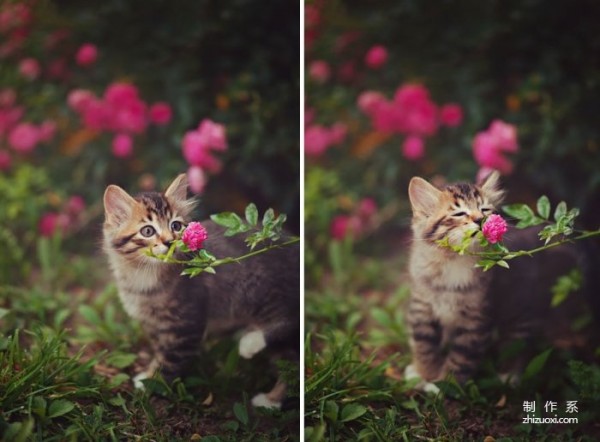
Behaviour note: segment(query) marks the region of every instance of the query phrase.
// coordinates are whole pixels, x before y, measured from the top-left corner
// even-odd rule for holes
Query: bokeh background
[[[150,397],[130,390],[129,376],[149,362],[144,356],[149,344],[122,311],[100,247],[103,217],[102,196],[107,184],[118,184],[133,194],[143,190],[163,190],[179,173],[188,172],[199,201],[198,218],[222,211],[242,212],[248,203],[255,202],[261,214],[270,207],[289,216],[286,225],[292,232],[299,232],[300,40],[299,3],[245,0],[171,2],[162,0],[140,1],[1,0],[0,5],[0,361],[0,440],[51,440],[55,437],[115,438],[114,434],[149,435],[155,440],[174,440],[207,433],[237,440],[254,434],[286,432],[297,437],[298,412],[265,426],[247,410],[243,392],[259,388],[251,365],[241,368],[248,374],[247,382],[235,377],[238,365],[233,342],[209,351],[205,362],[219,361],[204,371],[204,386],[190,395],[169,388],[160,390],[171,402],[149,404]],[[76,372],[66,372],[59,361],[71,361]],[[227,382],[210,378],[227,372]],[[49,373],[37,370],[42,359]],[[257,372],[264,376],[267,365],[259,365]],[[219,418],[200,419],[214,412]],[[230,397],[225,404],[214,398]]]
[[[545,437],[559,431],[571,436],[597,430],[590,415],[579,414],[583,425],[553,429],[519,424],[523,397],[589,397],[580,391],[581,372],[568,370],[573,355],[563,355],[546,364],[535,382],[530,379],[528,389],[493,389],[494,381],[478,383],[456,401],[439,401],[414,394],[403,381],[402,370],[410,360],[402,311],[409,292],[405,271],[411,213],[406,190],[412,176],[421,176],[439,185],[455,181],[475,181],[492,169],[499,169],[508,192],[507,202],[532,204],[545,193],[554,206],[561,200],[581,209],[578,228],[596,230],[600,226],[600,155],[598,133],[598,113],[600,105],[600,38],[594,29],[600,14],[599,4],[589,1],[465,1],[461,2],[316,0],[305,2],[305,173],[307,384],[307,432],[312,439],[411,440],[422,437],[462,440],[483,437]],[[598,362],[586,368],[586,377],[598,381]],[[597,398],[579,408],[591,412]]]

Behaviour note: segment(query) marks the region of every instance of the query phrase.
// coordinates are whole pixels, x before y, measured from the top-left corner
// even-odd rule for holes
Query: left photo
[[[270,1],[189,2],[175,7],[170,2],[109,1],[93,6],[87,2],[49,1],[7,1],[0,3],[0,329],[0,440],[207,440],[300,440],[301,263],[300,247],[300,5]]]

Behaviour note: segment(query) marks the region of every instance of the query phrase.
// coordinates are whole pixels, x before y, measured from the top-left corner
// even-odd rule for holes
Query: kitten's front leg
[[[463,320],[462,325],[454,329],[451,338],[447,357],[440,374],[442,378],[449,373],[453,373],[459,383],[463,383],[473,376],[480,364],[489,343],[491,332],[491,328],[488,321],[481,316],[476,319],[471,318]]]
[[[434,315],[430,304],[413,296],[410,301],[408,316],[408,322],[410,330],[410,344],[413,355],[413,363],[407,371],[407,375],[410,374],[412,378],[415,371],[424,381],[432,381],[438,379],[440,370],[443,364],[443,358],[441,349],[442,333],[439,321]]]
[[[184,374],[189,367],[194,358],[198,353],[198,348],[201,341],[201,334],[197,329],[197,324],[178,323],[150,331],[148,334],[152,342],[154,353],[154,357],[147,369],[135,376],[133,380],[136,388],[143,388],[142,380],[150,378],[159,371],[168,382]]]

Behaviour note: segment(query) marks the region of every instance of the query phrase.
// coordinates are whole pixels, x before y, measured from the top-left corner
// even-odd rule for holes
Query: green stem
[[[273,249],[285,247],[300,242],[300,237],[296,237],[283,243],[279,244],[273,244],[267,247],[257,250],[253,251],[241,256],[236,258],[230,257],[218,259],[209,266],[213,267],[224,264],[242,261],[243,260],[260,254]]]

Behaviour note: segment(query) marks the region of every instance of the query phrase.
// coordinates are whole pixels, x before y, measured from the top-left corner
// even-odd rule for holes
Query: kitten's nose
[[[484,217],[482,216],[477,216],[472,218],[473,222],[477,224],[479,226],[481,226],[481,224],[484,219]]]

